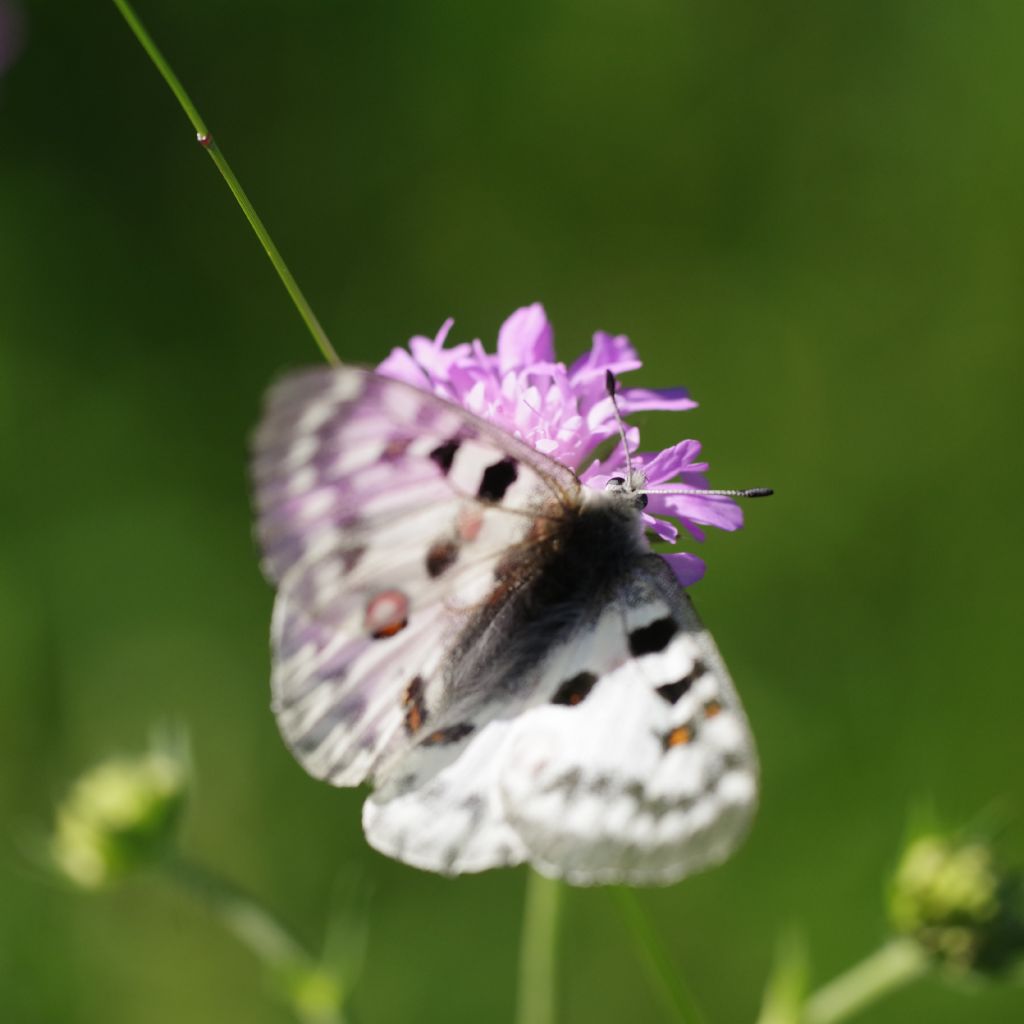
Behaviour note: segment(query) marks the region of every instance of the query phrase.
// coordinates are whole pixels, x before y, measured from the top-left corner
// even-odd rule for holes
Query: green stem
[[[825,985],[807,999],[802,1024],[835,1024],[848,1019],[872,1003],[922,976],[929,967],[927,956],[913,940],[904,937],[891,940],[865,959]]]
[[[128,0],[113,0],[116,6],[154,65],[162,76],[195,129],[198,142],[209,154],[238,203],[302,318],[327,362],[333,365],[340,365],[340,360],[320,323],[273,241],[270,235],[185,89],[137,16]]]
[[[527,876],[524,913],[520,948],[516,1024],[554,1024],[557,1017],[557,986],[556,982],[559,906],[561,898],[561,883],[531,871]]]
[[[178,855],[172,855],[163,861],[161,866],[168,877],[209,909],[239,941],[251,951],[264,965],[281,978],[298,975],[312,978],[320,968],[315,959],[278,918],[235,884],[204,867]],[[314,1008],[304,1007],[302,997],[290,999],[291,1009],[304,1024],[345,1024],[344,1018],[338,1009],[320,1002]]]
[[[622,913],[642,953],[642,963],[671,1018],[683,1024],[704,1024],[705,1018],[686,987],[679,972],[672,963],[664,947],[649,921],[633,890],[619,886],[614,891]]]
[[[243,945],[247,947],[262,961],[276,967],[296,963],[310,962],[312,958],[305,948],[275,916],[232,882],[189,860],[174,855],[161,864],[170,878],[211,910]]]

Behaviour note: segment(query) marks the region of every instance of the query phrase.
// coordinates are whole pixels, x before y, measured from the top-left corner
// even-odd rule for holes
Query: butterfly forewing
[[[270,391],[264,417],[254,439],[253,475],[265,572],[279,587],[272,634],[274,707],[285,739],[309,772],[340,785],[354,785],[373,773],[384,751],[404,749],[428,725],[444,651],[459,633],[468,612],[493,589],[495,562],[528,533],[538,501],[573,502],[579,486],[569,471],[488,424],[439,399],[404,384],[355,369],[324,369],[290,375]]]

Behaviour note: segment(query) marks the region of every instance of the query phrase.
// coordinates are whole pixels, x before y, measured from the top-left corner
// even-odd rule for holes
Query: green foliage
[[[806,942],[797,932],[790,930],[783,933],[777,944],[775,961],[766,985],[758,1024],[797,1024],[801,1021],[809,984],[809,969]]]
[[[711,1021],[752,1019],[780,920],[804,922],[817,977],[832,977],[876,945],[886,929],[875,894],[910,801],[927,793],[959,819],[996,794],[1022,804],[1018,750],[1021,506],[1019,384],[1024,372],[1019,272],[1024,171],[1022,7],[1001,3],[595,5],[575,0],[518,4],[150,3],[140,11],[189,86],[344,358],[371,363],[413,332],[431,333],[451,313],[456,337],[489,336],[509,310],[536,297],[546,302],[568,357],[596,327],[629,332],[648,359],[647,384],[686,382],[703,408],[642,423],[654,446],[693,432],[704,438],[715,484],[773,484],[777,497],[749,509],[746,533],[708,542],[709,576],[693,594],[731,664],[754,724],[764,767],[764,804],[746,848],[727,866],[645,899],[655,926]],[[0,83],[0,466],[0,642],[6,658],[0,681],[0,816],[13,834],[38,817],[75,770],[170,713],[191,723],[203,778],[184,826],[186,844],[315,934],[339,863],[358,862],[376,882],[371,955],[352,999],[365,1020],[487,1021],[512,1003],[523,877],[510,871],[450,883],[382,861],[365,848],[358,822],[362,795],[317,787],[283,751],[266,704],[269,600],[249,537],[244,441],[269,378],[318,355],[180,114],[109,4],[27,4],[27,46]],[[0,1017],[30,1024],[122,1024],[287,1019],[253,982],[253,965],[202,916],[144,880],[102,901],[75,901],[30,883],[12,855],[0,862]],[[623,926],[600,893],[569,894],[560,980],[565,1023],[661,1019]],[[996,1024],[1021,1016],[1021,991],[1002,986],[962,995],[929,981],[873,1008],[864,1021]]]

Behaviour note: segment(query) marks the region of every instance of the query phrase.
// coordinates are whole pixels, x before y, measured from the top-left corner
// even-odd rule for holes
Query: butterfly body
[[[597,491],[582,486],[572,471],[467,411],[402,383],[352,368],[314,370],[287,378],[272,391],[255,443],[254,474],[266,572],[279,585],[274,624],[274,706],[284,738],[309,772],[339,785],[375,784],[363,814],[370,844],[392,856],[428,870],[457,873],[528,861],[542,871],[581,884],[612,882],[667,883],[726,857],[742,837],[756,804],[757,764],[746,720],[722,660],[664,559],[649,550],[634,480]]]
[[[584,500],[564,506],[550,503],[539,511],[523,543],[511,550],[494,568],[495,585],[453,645],[444,670],[446,698],[453,703],[473,693],[518,695],[528,689],[545,654],[568,640],[593,619],[595,610],[604,607],[636,560],[648,549],[637,517],[629,503],[618,496],[597,493],[593,500]]]

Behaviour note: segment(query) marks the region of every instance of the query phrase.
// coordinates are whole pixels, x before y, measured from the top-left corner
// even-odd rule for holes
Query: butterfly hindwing
[[[580,884],[615,882],[663,884],[723,859],[742,839],[756,803],[757,761],[744,714],[715,645],[660,557],[647,554],[617,586],[609,602],[595,604],[573,634],[554,645],[516,700],[481,699],[476,708],[461,711],[468,729],[457,750],[442,751],[418,745],[403,757],[364,807],[364,825],[371,843],[386,853],[430,870],[459,873],[528,860],[542,872]]]
[[[353,368],[323,369],[287,376],[269,393],[265,415],[254,439],[253,473],[265,572],[279,586],[272,633],[274,706],[282,733],[298,759],[312,774],[340,785],[353,785],[372,775],[383,753],[404,749],[429,723],[444,650],[458,636],[468,612],[493,589],[495,561],[523,540],[538,501],[573,501],[579,487],[571,472],[467,412],[405,384]]]
[[[722,860],[739,844],[752,818],[757,798],[757,760],[745,715],[710,634],[701,626],[685,593],[665,591],[637,604],[620,606],[630,657],[596,683],[583,701],[565,712],[553,705],[535,710],[533,720],[510,746],[503,782],[506,813],[529,850],[529,860],[539,871],[580,884],[608,883],[665,884]]]

